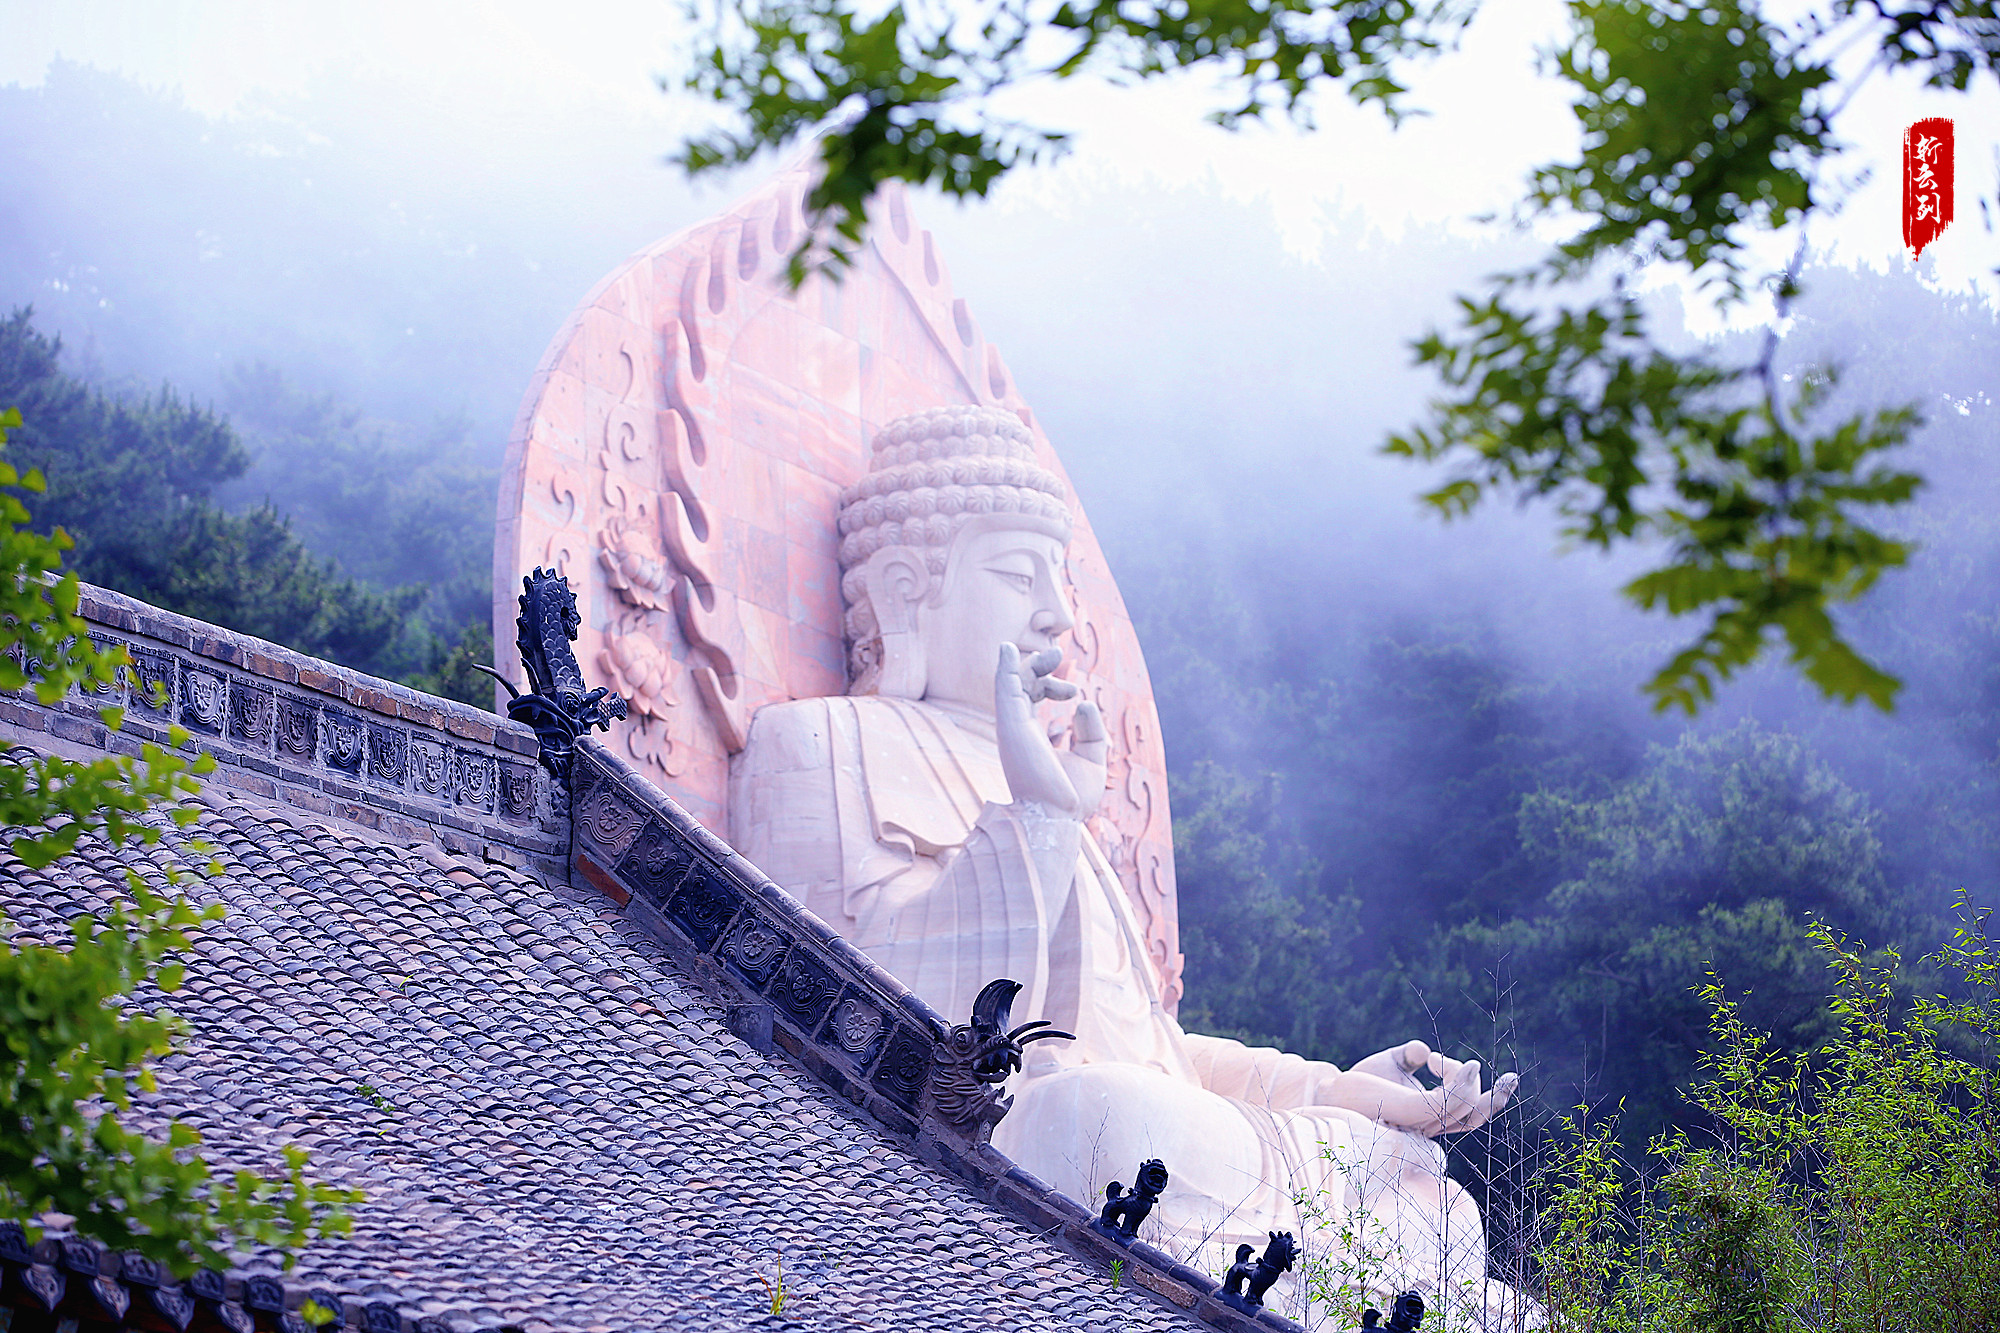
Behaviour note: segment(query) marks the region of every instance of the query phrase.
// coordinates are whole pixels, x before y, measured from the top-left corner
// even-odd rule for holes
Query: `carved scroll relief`
[[[673,576],[664,559],[656,521],[661,505],[656,476],[656,427],[643,391],[641,352],[628,342],[618,349],[625,384],[619,400],[607,410],[596,458],[600,489],[593,506],[600,518],[594,541],[609,586],[619,598],[604,629],[596,664],[628,702],[631,712],[620,736],[632,759],[676,777],[684,764],[685,741],[677,746],[672,735],[679,703],[678,668],[667,640],[672,631],[666,587]]]

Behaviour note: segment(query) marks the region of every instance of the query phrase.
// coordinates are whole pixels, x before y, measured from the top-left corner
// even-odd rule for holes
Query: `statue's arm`
[[[1185,1039],[1195,1069],[1209,1091],[1273,1109],[1299,1109],[1315,1106],[1339,1107],[1377,1122],[1429,1135],[1460,1132],[1482,1125],[1508,1103],[1519,1080],[1515,1074],[1504,1074],[1490,1090],[1482,1092],[1479,1062],[1457,1061],[1432,1052],[1421,1042],[1409,1042],[1372,1055],[1348,1070],[1270,1048],[1251,1047],[1226,1039],[1189,1033]],[[1437,1087],[1426,1087],[1415,1077],[1418,1069],[1428,1069],[1441,1080]]]

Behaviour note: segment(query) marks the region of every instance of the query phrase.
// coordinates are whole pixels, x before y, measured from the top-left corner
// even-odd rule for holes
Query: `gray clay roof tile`
[[[211,1164],[275,1171],[287,1141],[309,1147],[315,1177],[367,1190],[351,1236],[308,1248],[288,1280],[397,1304],[407,1318],[440,1317],[449,1329],[645,1330],[797,1329],[818,1331],[1100,1328],[1136,1333],[1199,1326],[1092,1272],[926,1168],[908,1149],[800,1073],[743,1046],[655,944],[596,899],[505,865],[462,860],[220,795],[205,795],[199,849],[171,828],[153,848],[85,840],[74,857],[37,871],[0,852],[0,906],[20,939],[60,940],[68,916],[108,906],[130,865],[158,886],[217,855],[223,874],[186,882],[196,896],[225,902],[228,917],[199,929],[184,988],[165,1001],[191,1025],[181,1049],[159,1063],[159,1094],[140,1098],[132,1120],[157,1132],[170,1114],[201,1126]],[[781,1262],[789,1295],[780,1318],[755,1274],[775,1275]],[[278,1255],[259,1254],[245,1268],[276,1269]]]

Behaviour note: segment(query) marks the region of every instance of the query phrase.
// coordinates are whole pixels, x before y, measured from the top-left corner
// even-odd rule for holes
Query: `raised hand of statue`
[[[1491,1089],[1481,1092],[1481,1064],[1477,1061],[1459,1061],[1430,1050],[1422,1041],[1413,1040],[1366,1057],[1337,1078],[1321,1084],[1322,1098],[1386,1124],[1433,1136],[1465,1131],[1481,1126],[1507,1106],[1519,1083],[1518,1075],[1509,1071],[1498,1078]],[[1425,1069],[1441,1081],[1436,1087],[1427,1087],[1416,1075]]]
[[[1081,821],[1093,815],[1104,794],[1107,751],[1106,732],[1098,708],[1088,700],[1077,704],[1071,723],[1069,747],[1059,750],[1035,714],[1035,705],[1044,699],[1065,700],[1077,697],[1078,687],[1051,674],[1061,662],[1061,648],[1050,647],[1024,659],[1016,643],[1001,644],[995,680],[996,739],[1002,767],[1015,803],[1035,803],[1050,813]]]

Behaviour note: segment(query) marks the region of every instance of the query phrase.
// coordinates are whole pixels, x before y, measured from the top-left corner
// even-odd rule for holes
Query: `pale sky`
[[[606,104],[658,127],[663,152],[693,108],[659,93],[654,76],[675,68],[687,41],[677,3],[575,0],[559,5],[511,0],[346,0],[338,5],[239,0],[0,0],[0,83],[34,83],[57,55],[179,89],[191,107],[226,114],[265,93],[300,93],[317,72],[348,66],[434,88],[437,98],[471,123],[536,107],[558,117]],[[1550,0],[1489,0],[1460,53],[1442,59],[1419,79],[1413,102],[1434,113],[1392,132],[1378,114],[1354,110],[1334,95],[1322,100],[1316,134],[1273,125],[1230,134],[1201,123],[1205,86],[1192,78],[1118,89],[1088,80],[1023,90],[1009,104],[1022,116],[1074,132],[1075,152],[1055,165],[1022,173],[984,207],[1056,209],[1079,184],[1111,181],[1214,182],[1232,197],[1265,202],[1296,253],[1316,254],[1321,217],[1354,209],[1390,237],[1412,223],[1459,223],[1512,203],[1530,166],[1573,151],[1577,133],[1556,85],[1534,75],[1534,48],[1560,29],[1561,7]],[[1877,75],[1841,121],[1857,151],[1841,163],[1846,173],[1872,169],[1875,178],[1848,201],[1840,216],[1816,220],[1812,241],[1844,258],[1887,267],[1901,251],[1897,166],[1902,129],[1919,115],[1945,114],[1958,120],[1958,220],[1933,247],[1937,282],[1955,287],[1980,279],[1991,294],[2000,245],[1982,223],[1976,197],[1994,195],[2000,163],[2000,94],[1927,94],[1906,77]]]

